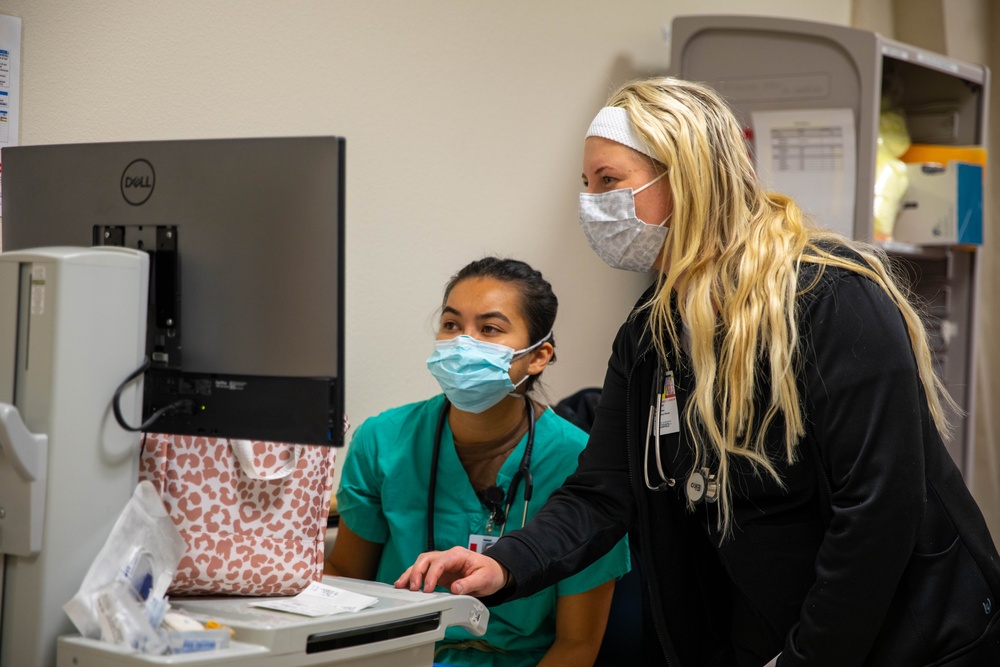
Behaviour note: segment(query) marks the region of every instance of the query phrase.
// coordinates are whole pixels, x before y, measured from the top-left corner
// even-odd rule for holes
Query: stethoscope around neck
[[[663,406],[663,391],[666,375],[662,367],[658,364],[654,375],[646,434],[643,462],[644,481],[647,489],[651,491],[666,491],[676,487],[679,480],[666,474],[662,459],[661,437]],[[697,505],[704,501],[712,504],[718,500],[719,485],[715,474],[706,466],[691,471],[686,480],[682,480],[684,492],[692,505]],[[656,468],[660,481],[654,484],[650,477],[650,449],[651,443],[655,453]]]
[[[534,439],[535,423],[535,412],[531,398],[525,397],[526,410],[528,415],[528,433],[526,446],[517,471],[513,477],[507,492],[502,513],[499,509],[499,504],[491,507],[491,522],[495,521],[501,525],[500,537],[504,534],[507,518],[513,505],[517,490],[523,480],[524,486],[524,510],[522,516],[521,528],[524,528],[527,510],[533,491],[533,481],[529,466]],[[428,551],[435,551],[434,524],[437,474],[441,444],[444,427],[451,404],[446,398],[436,426],[432,455],[428,497],[427,532],[427,543]]]

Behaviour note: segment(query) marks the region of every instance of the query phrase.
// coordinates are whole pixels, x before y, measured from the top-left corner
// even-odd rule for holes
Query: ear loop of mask
[[[667,175],[669,170],[665,170],[651,181],[637,189],[632,190],[633,202],[635,195],[645,190],[660,180]],[[654,226],[660,227],[664,226],[671,216],[672,218],[672,210],[671,213],[660,223]],[[649,224],[651,223],[646,223],[643,221],[644,224]]]
[[[667,175],[668,171],[669,170],[665,170],[652,180],[646,184],[642,186],[637,189],[633,189],[633,196],[639,193],[648,188],[660,180]]]
[[[534,344],[526,348],[515,353],[514,357],[512,357],[512,361],[518,360],[547,341],[552,337],[552,330],[547,335]],[[530,374],[526,374],[524,378],[514,384],[512,389],[508,395],[517,397],[521,395],[515,392],[521,385],[525,383],[530,376]]]

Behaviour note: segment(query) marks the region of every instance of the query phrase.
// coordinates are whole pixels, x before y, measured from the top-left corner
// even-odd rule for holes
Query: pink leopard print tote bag
[[[332,489],[335,450],[330,447],[159,434],[147,434],[140,461],[140,480],[147,479],[157,487],[167,510],[188,545],[169,592],[174,595],[226,594],[259,596],[294,595],[322,576],[326,527]]]

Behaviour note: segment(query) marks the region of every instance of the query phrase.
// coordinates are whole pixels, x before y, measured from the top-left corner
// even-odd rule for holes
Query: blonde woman
[[[617,335],[591,437],[577,469],[525,529],[503,537],[486,556],[458,550],[422,554],[396,586],[430,590],[438,582],[492,603],[530,594],[592,562],[628,531],[638,549],[648,591],[649,664],[755,667],[962,666],[1000,665],[1000,560],[979,510],[942,443],[948,432],[942,404],[949,400],[934,374],[926,334],[917,314],[898,289],[880,250],[812,228],[792,199],[761,190],[737,120],[717,94],[704,86],[668,77],[628,84],[614,94],[592,123],[585,143],[580,222],[594,250],[613,267],[655,273],[655,279]]]

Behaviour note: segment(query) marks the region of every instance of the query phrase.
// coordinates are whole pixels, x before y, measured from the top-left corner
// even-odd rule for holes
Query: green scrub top
[[[431,460],[436,426],[444,404],[443,394],[429,400],[395,408],[366,420],[356,430],[344,460],[337,497],[338,512],[350,530],[366,540],[384,545],[376,580],[391,584],[427,549],[427,507]],[[443,644],[478,638],[507,653],[444,649],[434,660],[443,664],[509,667],[536,665],[555,639],[556,597],[584,592],[627,573],[630,567],[627,539],[623,539],[614,549],[586,569],[534,595],[491,608],[487,632],[480,638],[461,628],[448,628]],[[489,513],[479,500],[457,455],[447,422],[441,437],[435,507],[435,549],[444,550],[457,545],[468,546],[470,534],[485,534]],[[576,467],[577,459],[587,442],[587,434],[548,409],[537,419],[530,463],[534,489],[526,520],[530,519]],[[507,458],[498,474],[497,483],[506,493],[522,458],[527,442],[526,434]],[[506,525],[509,532],[522,526],[524,483],[520,485]]]

